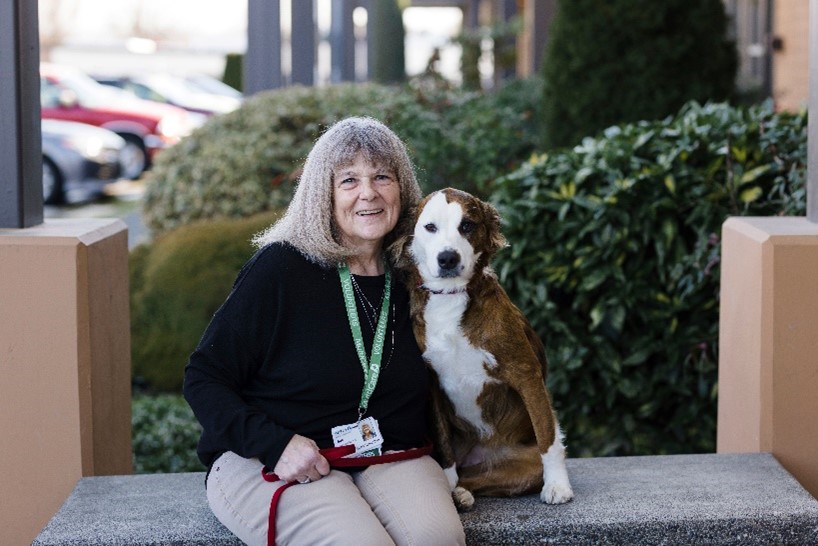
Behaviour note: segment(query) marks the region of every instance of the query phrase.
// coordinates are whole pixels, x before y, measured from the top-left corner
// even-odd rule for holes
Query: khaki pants
[[[465,544],[463,528],[451,498],[448,482],[438,464],[430,456],[371,466],[360,472],[348,473],[334,470],[327,476],[313,483],[295,485],[284,491],[279,500],[276,521],[277,544],[330,545],[392,545],[441,546]],[[207,482],[208,502],[214,514],[227,528],[248,545],[266,545],[270,502],[273,492],[285,482],[265,482],[261,476],[262,464],[256,459],[246,459],[228,451],[214,463]]]

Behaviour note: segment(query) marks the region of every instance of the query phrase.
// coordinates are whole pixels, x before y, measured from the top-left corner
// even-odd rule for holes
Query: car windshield
[[[197,93],[197,90],[192,86],[188,84],[183,80],[161,75],[154,75],[146,79],[146,85],[143,86],[147,89],[153,88],[153,90],[166,97],[172,101],[177,102],[184,101],[186,97],[189,97],[191,93]]]
[[[206,92],[238,99],[242,98],[242,93],[222,82],[214,78],[203,75],[190,75],[185,78],[196,87]]]
[[[69,89],[75,93],[80,104],[87,107],[96,107],[108,104],[114,99],[122,96],[121,92],[115,89],[101,85],[85,74],[76,72],[69,72],[60,75],[59,83],[61,87]]]

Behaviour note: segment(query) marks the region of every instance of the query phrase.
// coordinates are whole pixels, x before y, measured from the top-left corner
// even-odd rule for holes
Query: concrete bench
[[[576,496],[574,502],[559,506],[542,505],[535,495],[509,499],[479,498],[475,510],[462,516],[469,544],[628,545],[818,545],[818,504],[770,454],[759,453],[569,459],[568,467]],[[242,544],[213,517],[206,503],[203,473],[186,473],[82,478],[62,507],[34,541],[33,546],[120,545],[124,546],[193,545],[238,545]]]

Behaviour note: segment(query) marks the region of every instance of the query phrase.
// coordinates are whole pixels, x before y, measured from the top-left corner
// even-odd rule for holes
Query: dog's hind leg
[[[487,457],[486,461],[479,464],[460,468],[460,486],[482,496],[513,496],[531,493],[541,488],[543,484],[542,477],[542,469],[539,448],[535,445],[510,448],[499,448],[495,454]]]
[[[457,418],[451,403],[440,387],[437,374],[432,371],[430,375],[432,383],[431,402],[432,429],[435,435],[436,458],[442,467],[450,487],[453,501],[459,511],[469,511],[474,508],[475,501],[474,497],[470,491],[458,485],[459,479],[455,443],[467,446],[477,441],[473,439],[469,440],[467,431],[458,427]],[[454,436],[459,436],[456,441]]]
[[[461,486],[456,486],[452,492],[452,498],[457,509],[462,512],[467,512],[473,510],[475,503],[475,499],[471,491]]]

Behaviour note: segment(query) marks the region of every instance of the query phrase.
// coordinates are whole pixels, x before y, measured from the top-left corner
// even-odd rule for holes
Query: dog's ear
[[[507,241],[503,235],[501,229],[501,217],[498,211],[494,206],[487,202],[481,201],[483,207],[484,216],[487,220],[487,224],[489,232],[489,246],[491,256],[507,245]]]
[[[397,224],[390,237],[391,241],[387,243],[386,250],[387,257],[394,267],[401,269],[407,269],[413,264],[409,249],[413,237],[417,205],[404,210]]]

